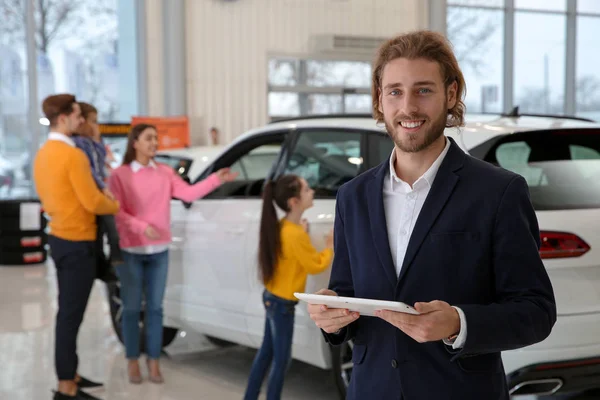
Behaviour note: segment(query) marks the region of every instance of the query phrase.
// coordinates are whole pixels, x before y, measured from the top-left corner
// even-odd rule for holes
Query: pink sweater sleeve
[[[210,175],[205,179],[193,185],[188,184],[182,179],[170,168],[171,174],[171,191],[172,197],[179,199],[186,202],[191,202],[205,196],[220,186],[221,182],[218,176],[214,173]]]
[[[142,235],[149,224],[135,217],[126,211],[125,208],[126,201],[125,200],[126,195],[123,188],[123,181],[117,169],[111,175],[108,180],[109,188],[121,205],[119,212],[115,216],[116,223],[119,225],[125,226],[128,231]]]

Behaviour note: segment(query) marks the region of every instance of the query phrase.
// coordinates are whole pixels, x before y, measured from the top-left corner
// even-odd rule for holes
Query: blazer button
[[[391,364],[392,368],[397,368],[398,364],[396,360],[394,359],[392,359]]]

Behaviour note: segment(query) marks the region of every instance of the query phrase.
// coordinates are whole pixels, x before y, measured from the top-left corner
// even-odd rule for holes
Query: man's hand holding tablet
[[[422,302],[416,303],[414,308],[400,302],[391,302],[368,299],[359,299],[340,297],[332,301],[320,299],[310,299],[315,295],[296,293],[296,297],[308,302],[308,312],[317,326],[327,333],[336,333],[341,329],[359,318],[361,312],[365,315],[380,318],[395,326],[420,343],[435,341],[457,336],[461,326],[458,312],[447,303],[442,301]],[[337,296],[336,292],[327,289],[323,289],[314,294],[324,296]],[[326,304],[318,304],[319,300]],[[342,306],[348,305],[349,309]]]
[[[308,313],[317,326],[327,333],[335,333],[359,318],[360,316],[358,312],[351,312],[347,309],[329,308],[325,305],[312,304],[308,304]],[[316,294],[320,295],[337,296],[337,293],[331,290],[325,289],[321,289]]]

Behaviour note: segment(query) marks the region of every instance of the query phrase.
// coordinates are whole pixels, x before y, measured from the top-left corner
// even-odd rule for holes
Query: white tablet
[[[375,316],[375,311],[382,310],[388,310],[418,315],[420,314],[412,307],[401,302],[376,300],[372,299],[346,297],[322,295],[303,293],[294,293],[295,297],[310,304],[322,304],[332,308],[336,308],[347,309],[351,311],[359,312],[361,316]]]

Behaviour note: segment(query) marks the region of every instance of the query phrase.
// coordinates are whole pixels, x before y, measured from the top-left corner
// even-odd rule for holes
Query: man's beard
[[[426,149],[438,139],[444,132],[447,120],[447,113],[442,113],[437,119],[433,121],[430,127],[426,131],[422,131],[423,127],[417,132],[413,134],[408,134],[406,138],[400,138],[400,135],[397,135],[397,129],[402,129],[399,125],[400,121],[405,121],[409,120],[414,121],[424,120],[424,126],[428,119],[417,114],[409,116],[400,115],[393,120],[393,127],[386,120],[385,124],[388,134],[392,139],[397,147],[402,151],[406,153],[415,153],[420,152]]]

